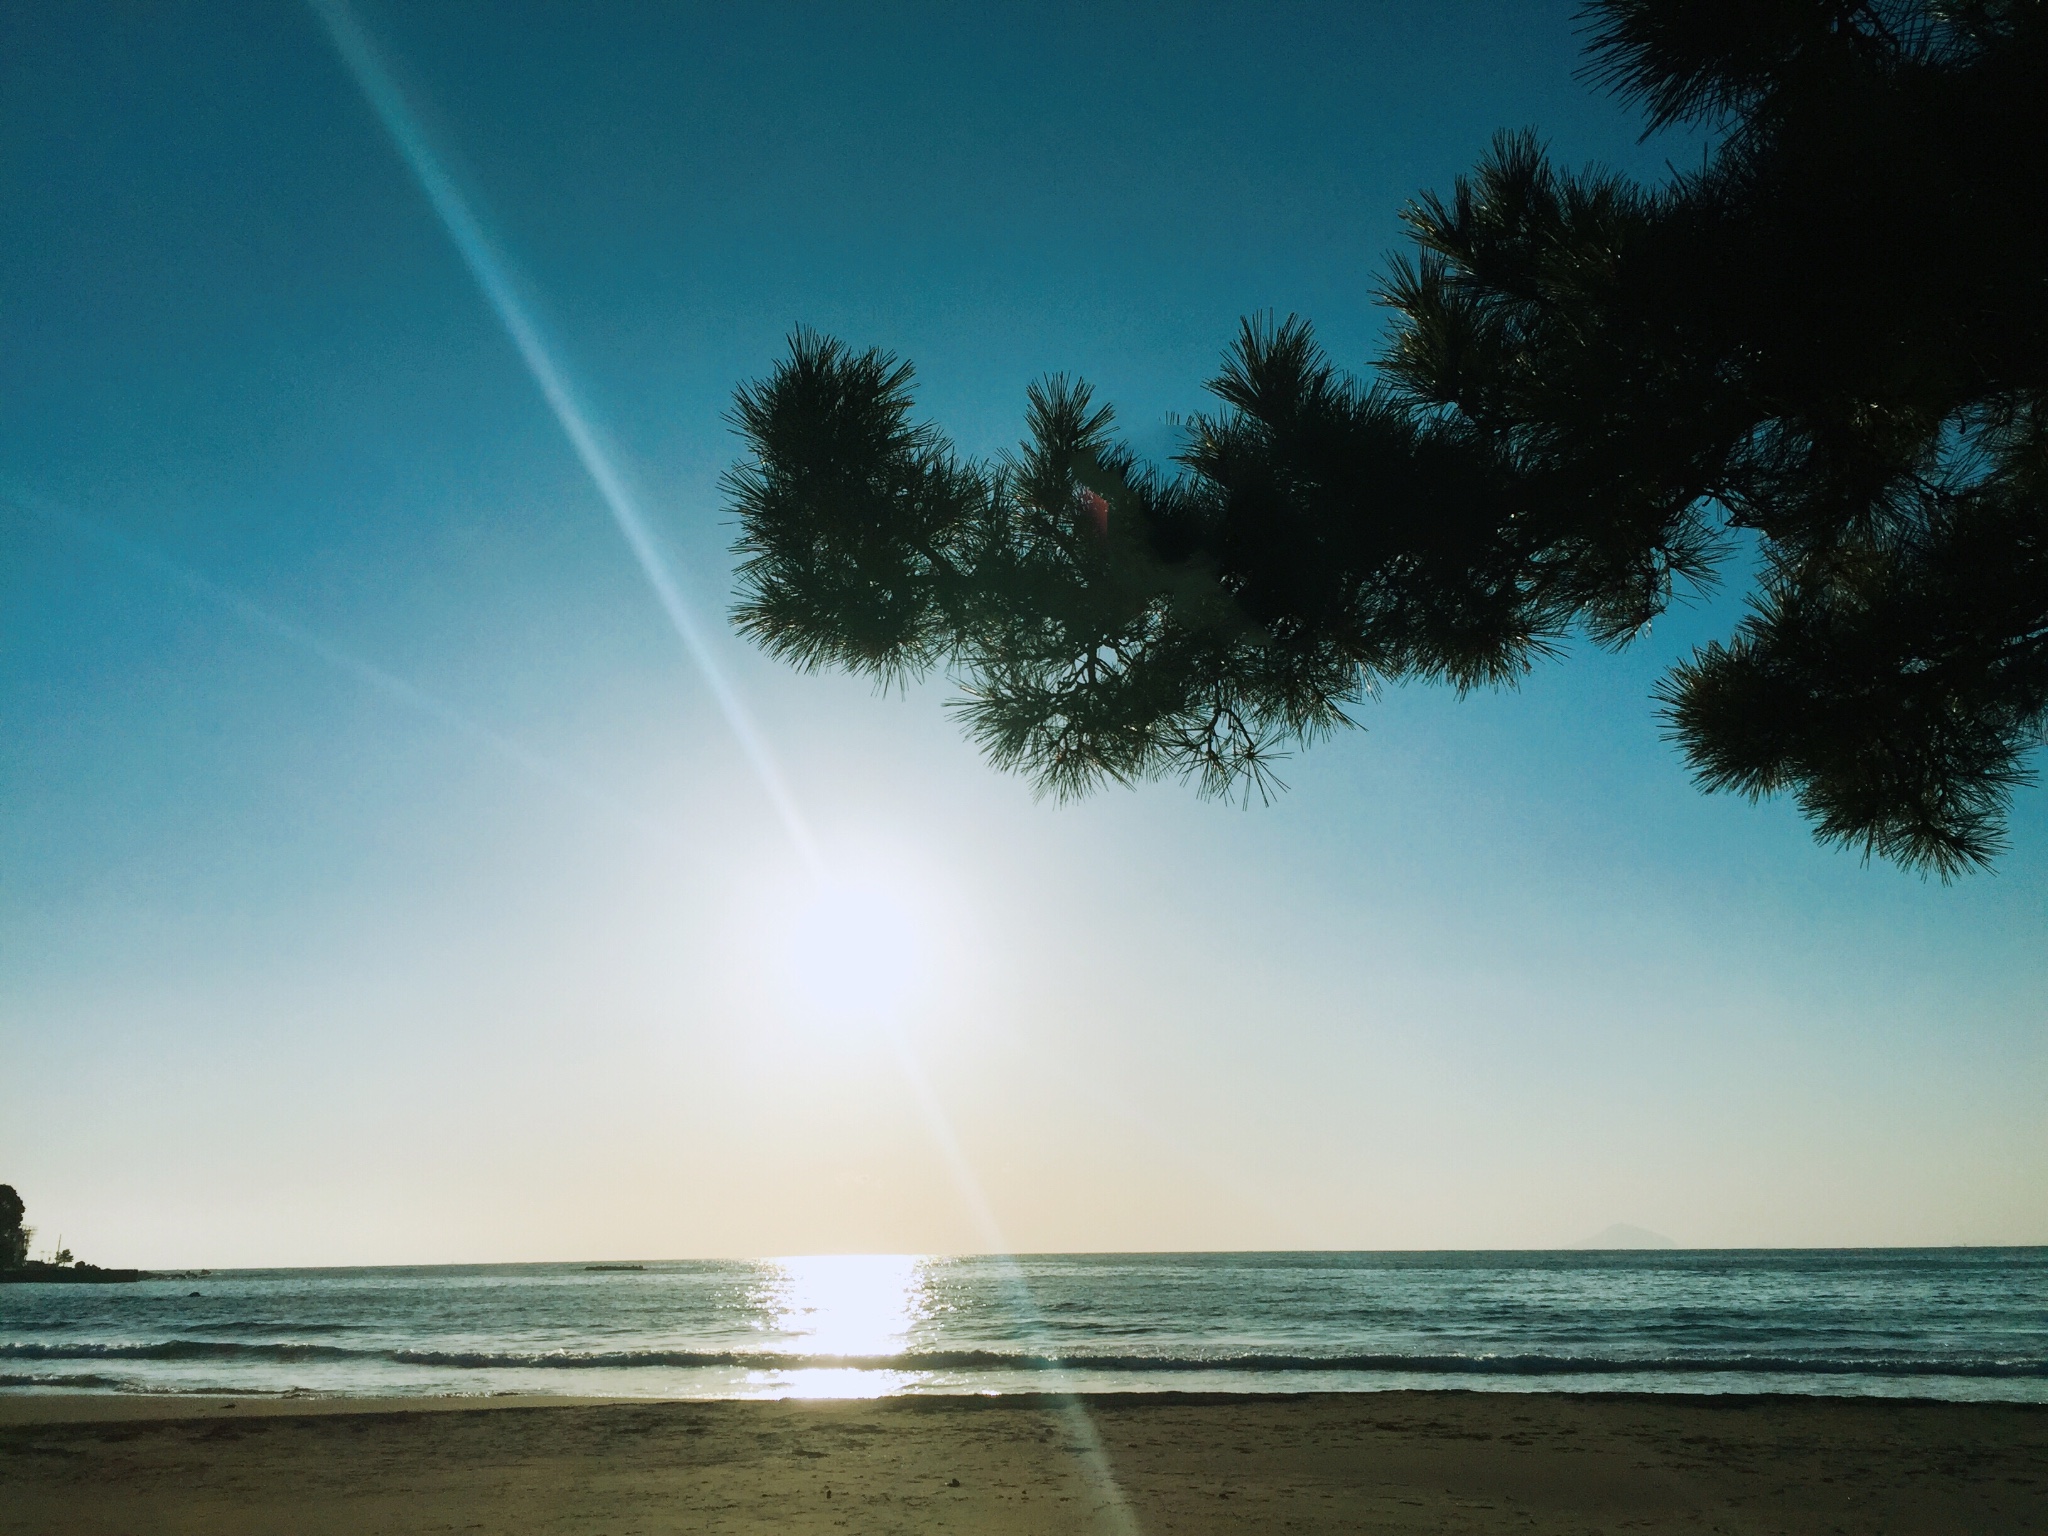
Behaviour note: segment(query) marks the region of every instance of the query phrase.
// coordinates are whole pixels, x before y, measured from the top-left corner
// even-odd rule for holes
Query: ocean
[[[1930,1250],[1306,1253],[784,1258],[780,1260],[226,1271],[119,1286],[0,1286],[0,1390],[349,1395],[526,1393],[705,1398],[1060,1391],[1364,1391],[1397,1388],[1797,1393],[2048,1402],[2048,1248]]]

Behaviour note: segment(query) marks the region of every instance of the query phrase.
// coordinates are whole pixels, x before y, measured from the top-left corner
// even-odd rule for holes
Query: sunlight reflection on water
[[[1847,1252],[1155,1255],[1042,1255],[1016,1259],[892,1256],[650,1262],[643,1266],[544,1265],[233,1272],[116,1287],[14,1286],[0,1294],[0,1396],[42,1390],[358,1396],[519,1393],[696,1398],[1114,1390],[1345,1391],[1406,1387],[1598,1391],[1783,1392],[2048,1402],[2048,1249]]]
[[[861,1399],[882,1397],[912,1389],[924,1380],[929,1373],[851,1368],[828,1369],[807,1368],[772,1372],[752,1372],[747,1375],[744,1396],[778,1399]]]
[[[763,1392],[810,1397],[864,1397],[904,1390],[924,1373],[875,1369],[872,1363],[902,1354],[927,1309],[927,1259],[903,1255],[827,1255],[778,1259],[756,1295],[766,1328],[778,1336],[777,1349],[813,1357],[840,1357],[850,1362],[844,1367],[821,1366],[749,1373],[748,1386]]]

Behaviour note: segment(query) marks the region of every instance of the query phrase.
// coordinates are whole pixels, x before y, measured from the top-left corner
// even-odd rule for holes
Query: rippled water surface
[[[875,1256],[649,1264],[632,1270],[565,1265],[242,1271],[121,1286],[0,1286],[0,1389],[259,1393],[542,1393],[714,1397],[1046,1390],[1361,1390],[1413,1386],[1530,1390],[1783,1391],[2048,1401],[2048,1249],[1633,1253],[1364,1253],[1036,1256],[1013,1259]]]

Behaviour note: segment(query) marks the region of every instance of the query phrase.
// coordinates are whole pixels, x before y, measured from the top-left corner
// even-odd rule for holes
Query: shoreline
[[[1177,1389],[901,1392],[859,1396],[768,1395],[719,1397],[519,1392],[386,1394],[298,1392],[144,1392],[0,1388],[0,1429],[45,1423],[177,1420],[224,1410],[270,1416],[482,1411],[510,1408],[551,1409],[622,1407],[715,1409],[764,1405],[907,1405],[939,1410],[948,1404],[1042,1408],[1076,1402],[1120,1409],[1148,1406],[1245,1407],[1273,1403],[1484,1399],[1511,1404],[1537,1402],[1696,1406],[1727,1411],[1770,1405],[1859,1405],[1881,1410],[1893,1408],[2007,1410],[2041,1415],[2048,1425],[2048,1401],[1847,1393],[1517,1389],[1477,1386],[1307,1390],[1299,1391]]]
[[[1098,1377],[1082,1380],[1048,1371],[979,1382],[822,1385],[804,1380],[814,1372],[793,1369],[785,1378],[732,1389],[591,1383],[591,1390],[563,1390],[547,1381],[511,1386],[439,1384],[414,1388],[300,1384],[284,1387],[219,1384],[157,1387],[76,1376],[48,1378],[0,1375],[0,1424],[33,1421],[36,1412],[8,1406],[23,1403],[119,1403],[141,1410],[154,1403],[173,1415],[179,1403],[304,1406],[351,1402],[373,1412],[515,1403],[566,1407],[599,1404],[964,1401],[1237,1402],[1427,1396],[1696,1403],[1785,1402],[1903,1404],[2033,1408],[2048,1413],[2048,1395],[2040,1391],[1943,1391],[1943,1378],[1921,1375],[1859,1379],[1852,1385],[1835,1376],[1786,1379],[1753,1386],[1741,1375],[1692,1386],[1642,1385],[1640,1379],[1581,1385],[1484,1373],[1446,1373],[1364,1385],[1336,1381],[1242,1384],[1214,1379],[1176,1384],[1171,1378],[1107,1383]],[[578,1372],[548,1372],[573,1379]]]
[[[85,1393],[0,1396],[0,1532],[77,1533],[145,1529],[423,1532],[472,1525],[505,1532],[895,1530],[909,1532],[1589,1531],[1620,1530],[2027,1532],[2048,1527],[2048,1405],[1804,1396],[1409,1392],[1280,1395],[1187,1393],[689,1401],[572,1398],[156,1398]]]

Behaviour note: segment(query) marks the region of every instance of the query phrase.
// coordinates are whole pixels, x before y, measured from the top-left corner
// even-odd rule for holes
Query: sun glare
[[[902,1350],[917,1315],[921,1295],[920,1258],[885,1254],[790,1257],[778,1261],[781,1272],[774,1296],[775,1327],[803,1352],[815,1356],[869,1358],[890,1356]]]
[[[767,1326],[778,1336],[778,1349],[809,1361],[751,1373],[750,1386],[758,1393],[786,1397],[836,1398],[877,1396],[902,1389],[917,1378],[915,1371],[877,1368],[877,1363],[902,1353],[922,1316],[925,1303],[924,1259],[891,1255],[800,1256],[781,1260],[762,1297]]]
[[[901,1005],[922,977],[923,961],[917,928],[904,904],[883,889],[853,885],[834,885],[825,889],[799,914],[788,940],[788,973],[800,1001],[827,1016],[850,1019],[885,1015]]]

